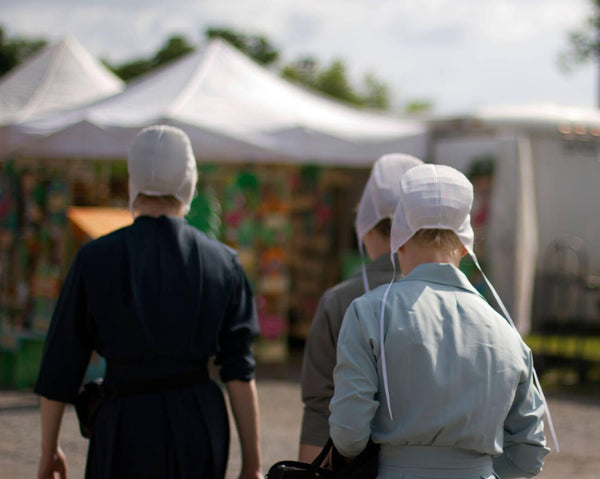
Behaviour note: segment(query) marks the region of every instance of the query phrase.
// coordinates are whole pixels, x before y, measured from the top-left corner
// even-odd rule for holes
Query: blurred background
[[[83,243],[129,223],[126,147],[141,127],[164,122],[184,129],[191,138],[200,173],[196,195],[187,219],[191,224],[237,249],[256,296],[261,328],[255,351],[266,380],[285,378],[295,395],[302,348],[321,294],[328,287],[355,273],[360,263],[353,226],[355,209],[373,161],[385,153],[402,152],[456,167],[468,175],[476,188],[472,219],[477,238],[475,252],[536,357],[537,372],[550,388],[578,386],[597,398],[600,369],[600,224],[600,114],[599,105],[600,1],[435,0],[423,2],[349,2],[179,1],[38,1],[0,2],[0,387],[5,393],[30,390],[36,378],[47,328],[63,280],[75,252]],[[461,266],[476,287],[494,304],[474,266],[465,260]],[[86,378],[103,374],[103,359],[94,355]]]

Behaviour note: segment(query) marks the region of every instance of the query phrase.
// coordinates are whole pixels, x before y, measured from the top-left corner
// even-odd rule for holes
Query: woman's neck
[[[183,218],[184,214],[183,208],[171,208],[149,207],[141,207],[136,210],[136,216],[146,216],[155,217],[164,216],[179,217]]]
[[[425,247],[409,240],[398,250],[397,254],[403,276],[407,274],[419,265],[427,263],[444,263],[451,264],[458,268],[460,263],[461,256],[447,252],[448,250],[429,247]]]

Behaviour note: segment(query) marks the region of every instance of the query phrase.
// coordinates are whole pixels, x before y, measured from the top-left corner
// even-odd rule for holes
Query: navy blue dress
[[[106,382],[128,382],[184,374],[206,367],[208,359],[214,356],[222,382],[238,379],[249,382],[254,376],[255,364],[251,348],[252,340],[259,332],[253,297],[235,252],[221,243],[211,240],[180,218],[140,216],[133,224],[84,245],[77,254],[63,286],[50,326],[35,392],[49,399],[70,403],[74,402],[93,349],[107,359]],[[177,390],[118,398],[105,402],[99,412],[89,447],[86,478],[223,478],[226,470],[229,442],[229,426],[226,408],[220,386],[211,381]]]

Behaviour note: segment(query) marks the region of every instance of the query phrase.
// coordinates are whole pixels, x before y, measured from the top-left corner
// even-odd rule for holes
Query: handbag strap
[[[329,453],[329,452],[333,447],[333,442],[331,438],[330,437],[319,454],[313,461],[310,466],[310,470],[315,470],[320,467],[323,462]]]

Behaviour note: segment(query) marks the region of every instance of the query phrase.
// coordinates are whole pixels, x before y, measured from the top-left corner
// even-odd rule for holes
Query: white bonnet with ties
[[[399,201],[393,217],[391,232],[391,251],[394,253],[420,229],[445,229],[453,231],[458,237],[469,253],[473,252],[474,233],[470,221],[470,213],[473,201],[473,187],[471,183],[462,173],[451,167],[444,165],[427,164],[416,167],[407,172],[400,180],[400,188]]]
[[[383,219],[392,217],[397,206],[400,189],[399,180],[406,171],[416,166],[423,164],[421,160],[413,156],[404,154],[388,154],[381,157],[374,163],[368,180],[361,197],[358,208],[355,225],[359,241],[363,239],[366,233],[374,227]]]
[[[362,194],[358,207],[355,224],[360,253],[364,258],[363,241],[366,234],[382,220],[387,218],[391,219],[398,203],[400,188],[399,180],[405,172],[416,166],[423,164],[422,160],[408,154],[392,153],[381,156],[374,164]],[[363,261],[363,281],[365,291],[369,291],[369,286]]]
[[[187,214],[194,194],[197,178],[197,171],[196,162],[189,137],[181,130],[172,126],[162,125],[146,127],[138,133],[130,147],[128,157],[129,189],[129,204],[133,215],[133,204],[138,194],[142,193],[151,196],[166,196],[171,195],[178,199],[184,206]]]

